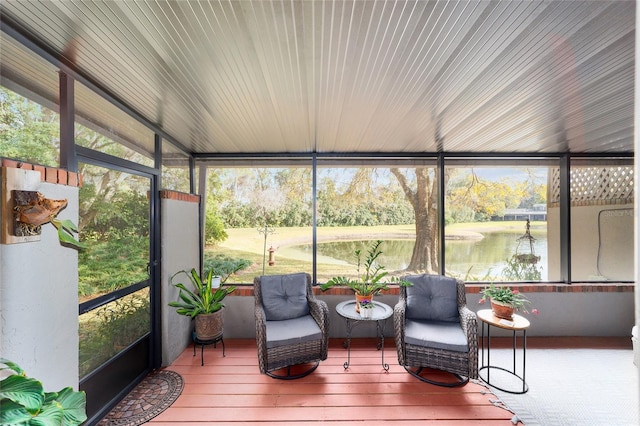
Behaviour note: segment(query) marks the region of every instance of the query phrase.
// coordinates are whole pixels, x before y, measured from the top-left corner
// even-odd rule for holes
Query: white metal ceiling
[[[20,27],[94,80],[194,153],[379,152],[413,153],[436,152],[633,152],[633,118],[635,1],[543,1],[311,1],[297,0],[265,1],[4,1],[1,6],[4,20]],[[26,77],[38,74],[27,71],[28,61],[2,49],[3,74]]]

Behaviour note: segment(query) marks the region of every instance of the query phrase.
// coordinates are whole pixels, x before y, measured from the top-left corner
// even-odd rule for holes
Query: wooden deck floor
[[[497,398],[485,387],[474,382],[458,388],[440,387],[421,382],[412,377],[398,364],[393,339],[386,339],[385,360],[391,368],[387,373],[381,366],[381,355],[372,339],[356,339],[352,345],[350,369],[343,368],[347,353],[340,340],[331,340],[328,359],[320,364],[317,370],[305,378],[291,381],[276,380],[259,373],[255,340],[226,340],[226,357],[222,357],[222,347],[205,347],[205,366],[200,366],[200,348],[194,358],[192,348],[187,348],[168,369],[178,372],[184,378],[185,384],[182,394],[172,406],[150,422],[153,426],[203,424],[259,424],[264,426],[288,424],[303,425],[326,423],[344,425],[365,422],[369,426],[393,423],[405,425],[419,424],[458,425],[511,425],[512,413],[491,403]]]

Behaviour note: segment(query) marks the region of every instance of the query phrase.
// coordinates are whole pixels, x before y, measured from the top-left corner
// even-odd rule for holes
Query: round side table
[[[523,394],[527,392],[529,388],[526,382],[526,330],[530,327],[530,322],[525,318],[514,313],[512,321],[497,318],[490,309],[477,311],[477,316],[481,323],[481,366],[479,369],[479,378],[487,384],[500,390],[508,393],[517,394]],[[495,327],[512,331],[513,335],[512,341],[513,359],[513,365],[511,370],[499,366],[491,365],[490,350],[491,352],[491,327]],[[490,373],[492,369],[502,370],[515,377],[522,385],[522,389],[506,389],[491,382]],[[516,333],[520,331],[523,335],[522,358],[522,371],[521,376],[517,374],[516,365],[516,352],[517,346]],[[484,359],[485,347],[485,323],[487,327],[486,349],[487,355],[487,362],[486,365]],[[486,379],[481,373],[486,371]]]
[[[346,346],[348,353],[348,358],[344,365],[344,369],[348,368],[350,364],[350,346],[351,332],[354,326],[361,322],[370,322],[374,321],[376,324],[376,331],[377,337],[380,337],[380,343],[377,348],[381,350],[382,365],[385,371],[389,371],[389,365],[384,362],[384,329],[386,321],[393,313],[392,308],[384,303],[373,301],[374,306],[371,316],[367,318],[363,318],[355,309],[356,304],[355,300],[350,300],[339,303],[336,307],[337,314],[346,320],[347,338]]]

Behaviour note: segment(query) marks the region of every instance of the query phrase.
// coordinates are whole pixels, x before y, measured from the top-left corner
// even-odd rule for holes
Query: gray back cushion
[[[262,297],[262,304],[265,311],[266,319],[270,321],[291,319],[300,317],[309,314],[309,308],[307,300],[307,279],[305,273],[298,273],[294,274],[266,276],[260,277],[260,282]]]
[[[406,317],[410,319],[455,322],[459,322],[459,315],[457,303],[457,283],[456,279],[451,278],[439,275],[433,275],[423,274],[404,277],[414,285],[406,288],[407,300]]]

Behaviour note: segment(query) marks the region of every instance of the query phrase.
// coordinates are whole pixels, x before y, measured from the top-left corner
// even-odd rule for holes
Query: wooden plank
[[[205,347],[205,366],[201,366],[199,353],[194,357],[192,347],[187,348],[169,368],[181,374],[185,382],[182,394],[174,404],[150,422],[155,426],[202,424],[241,424],[280,425],[284,424],[307,425],[326,423],[337,426],[367,420],[368,426],[395,424],[408,425],[412,424],[428,425],[436,422],[440,425],[509,425],[512,413],[494,405],[492,400],[498,399],[483,386],[473,382],[458,388],[439,387],[418,381],[398,365],[394,349],[385,349],[385,361],[391,365],[388,373],[382,370],[380,353],[371,339],[356,339],[351,355],[352,365],[348,370],[343,369],[346,353],[339,339],[332,340],[327,360],[321,363],[316,371],[303,379],[288,381],[275,380],[258,372],[256,342],[248,339],[226,341],[226,357],[221,356],[219,349]]]
[[[233,387],[224,386],[230,394],[212,396],[211,394],[184,394],[174,403],[173,407],[243,407],[250,406],[259,407],[263,406],[316,407],[360,406],[364,397],[369,404],[377,406],[394,406],[401,405],[406,407],[415,406],[465,406],[486,405],[486,396],[479,393],[457,394],[453,395],[431,394],[407,394],[393,395],[379,394],[375,395],[359,394],[320,394],[294,395],[274,394],[262,395],[237,393]]]

